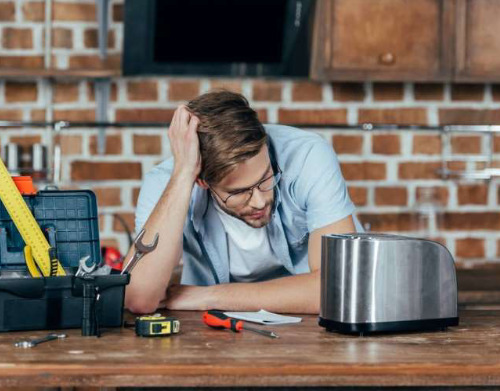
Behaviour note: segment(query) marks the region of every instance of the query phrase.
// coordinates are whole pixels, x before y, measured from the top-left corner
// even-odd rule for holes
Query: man
[[[271,311],[293,313],[318,313],[320,297],[320,269],[321,235],[356,231],[353,219],[354,206],[350,200],[332,147],[316,134],[281,125],[262,125],[242,95],[220,90],[202,95],[176,110],[168,131],[173,158],[166,160],[147,173],[140,191],[136,213],[136,231],[145,228],[144,242],[149,242],[157,232],[160,239],[156,250],[144,256],[134,269],[126,293],[126,306],[133,312],[144,313],[153,312],[160,305],[170,309],[203,310],[214,308],[229,310],[257,310],[264,308]],[[183,258],[182,285],[168,285],[175,267]],[[130,259],[133,248],[125,258]]]

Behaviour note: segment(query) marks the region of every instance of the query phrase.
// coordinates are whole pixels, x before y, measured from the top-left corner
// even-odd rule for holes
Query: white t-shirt
[[[250,282],[254,281],[265,280],[267,275],[274,275],[277,269],[283,269],[283,264],[275,255],[271,247],[266,226],[259,228],[253,228],[242,221],[230,215],[223,211],[215,200],[211,199],[217,211],[226,232],[228,241],[229,269],[232,280],[238,282]]]

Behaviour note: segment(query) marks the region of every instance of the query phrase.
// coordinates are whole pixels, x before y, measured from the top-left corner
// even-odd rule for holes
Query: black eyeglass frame
[[[218,197],[227,207],[227,201],[233,196],[250,191],[250,195],[248,199],[244,204],[248,203],[253,196],[253,192],[255,188],[258,188],[260,192],[265,192],[273,190],[277,185],[281,179],[281,175],[283,172],[279,166],[280,165],[276,165],[277,171],[270,176],[263,179],[256,184],[252,186],[245,189],[241,190],[236,193],[230,195],[224,199],[209,185],[208,186],[211,191],[218,196]],[[260,189],[260,185],[271,178],[276,176],[280,175],[278,179],[270,189],[264,190]]]

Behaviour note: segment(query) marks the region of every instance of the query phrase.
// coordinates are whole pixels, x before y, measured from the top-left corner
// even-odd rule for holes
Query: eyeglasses
[[[211,191],[218,196],[221,201],[229,208],[233,208],[241,206],[247,204],[253,196],[253,192],[255,188],[262,192],[267,192],[272,190],[276,187],[280,180],[282,175],[282,172],[278,165],[276,173],[262,180],[256,184],[250,187],[231,194],[224,199],[216,192],[210,187]]]

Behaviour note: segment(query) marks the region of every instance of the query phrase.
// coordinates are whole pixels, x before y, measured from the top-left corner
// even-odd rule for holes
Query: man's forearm
[[[182,238],[183,228],[189,205],[193,182],[189,175],[174,174],[168,184],[161,197],[144,226],[146,232],[143,238],[144,243],[151,243],[155,234],[159,233],[159,241],[156,249],[152,252],[145,255],[132,271],[130,283],[126,290],[125,306],[135,312],[145,313],[153,311],[165,296],[165,291],[175,266],[179,263],[182,253]],[[127,261],[131,258],[135,250],[133,246],[127,255]]]
[[[255,283],[234,283],[211,286],[210,299],[211,301],[210,306],[217,309],[240,311],[256,311],[261,309],[265,309],[273,312],[296,313],[307,313],[318,314],[320,303],[320,270],[314,272]]]

